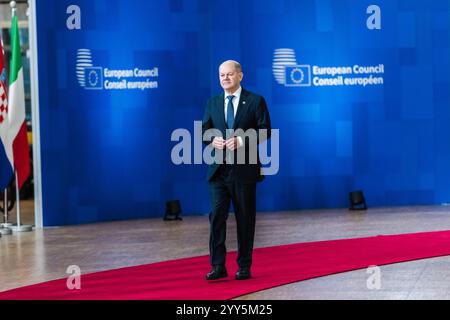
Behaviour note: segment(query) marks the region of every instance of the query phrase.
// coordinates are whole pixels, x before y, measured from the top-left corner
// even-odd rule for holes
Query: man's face
[[[243,73],[241,72],[237,72],[233,63],[225,63],[220,66],[219,71],[220,83],[223,89],[228,92],[232,93],[238,89],[240,85],[240,83],[243,77]]]

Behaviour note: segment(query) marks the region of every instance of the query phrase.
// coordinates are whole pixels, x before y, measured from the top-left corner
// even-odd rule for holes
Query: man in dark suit
[[[243,89],[240,84],[243,78],[243,74],[241,66],[238,62],[230,60],[221,64],[219,68],[220,83],[225,92],[212,98],[208,101],[203,120],[202,127],[204,133],[213,129],[216,133],[211,145],[215,153],[224,154],[223,162],[209,164],[207,176],[212,209],[210,216],[210,240],[209,245],[212,270],[206,276],[207,281],[228,277],[227,271],[225,267],[226,249],[225,245],[226,235],[226,224],[231,200],[233,204],[237,227],[238,252],[237,263],[239,268],[236,276],[236,280],[243,280],[252,277],[250,272],[255,230],[256,204],[256,183],[262,180],[261,166],[257,152],[257,145],[270,137],[270,118],[266,103],[263,97]]]

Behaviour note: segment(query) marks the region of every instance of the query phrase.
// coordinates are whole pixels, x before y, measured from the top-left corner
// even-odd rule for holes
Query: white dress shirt
[[[230,94],[224,93],[224,111],[225,119],[227,119],[227,111],[228,101],[227,97],[231,95],[235,96],[234,97],[232,100],[234,112],[234,119],[236,116],[238,107],[241,93],[242,91],[242,87],[239,87],[234,93]]]
[[[227,111],[228,101],[227,97],[232,95],[234,96],[232,100],[234,112],[234,119],[236,119],[236,116],[242,89],[241,85],[234,93],[230,94],[224,93],[224,108],[225,122],[227,118]],[[243,143],[242,137],[237,136],[238,143],[238,147],[240,147],[244,144]]]

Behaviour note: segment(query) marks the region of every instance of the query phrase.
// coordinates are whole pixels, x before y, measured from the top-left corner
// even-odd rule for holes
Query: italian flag
[[[13,15],[11,29],[11,47],[12,53],[10,67],[10,75],[8,99],[9,108],[8,113],[10,127],[8,131],[12,143],[11,148],[12,154],[13,166],[16,172],[19,190],[27,179],[30,173],[29,149],[27,135],[27,129],[25,117],[25,104],[24,81],[23,70],[21,58],[21,51],[17,16]]]

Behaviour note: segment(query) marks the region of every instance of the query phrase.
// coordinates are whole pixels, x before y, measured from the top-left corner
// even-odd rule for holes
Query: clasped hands
[[[238,140],[236,136],[234,136],[230,138],[226,140],[225,140],[221,137],[215,137],[212,143],[213,147],[217,149],[224,149],[226,148],[233,151],[234,150],[238,148],[239,146]]]

